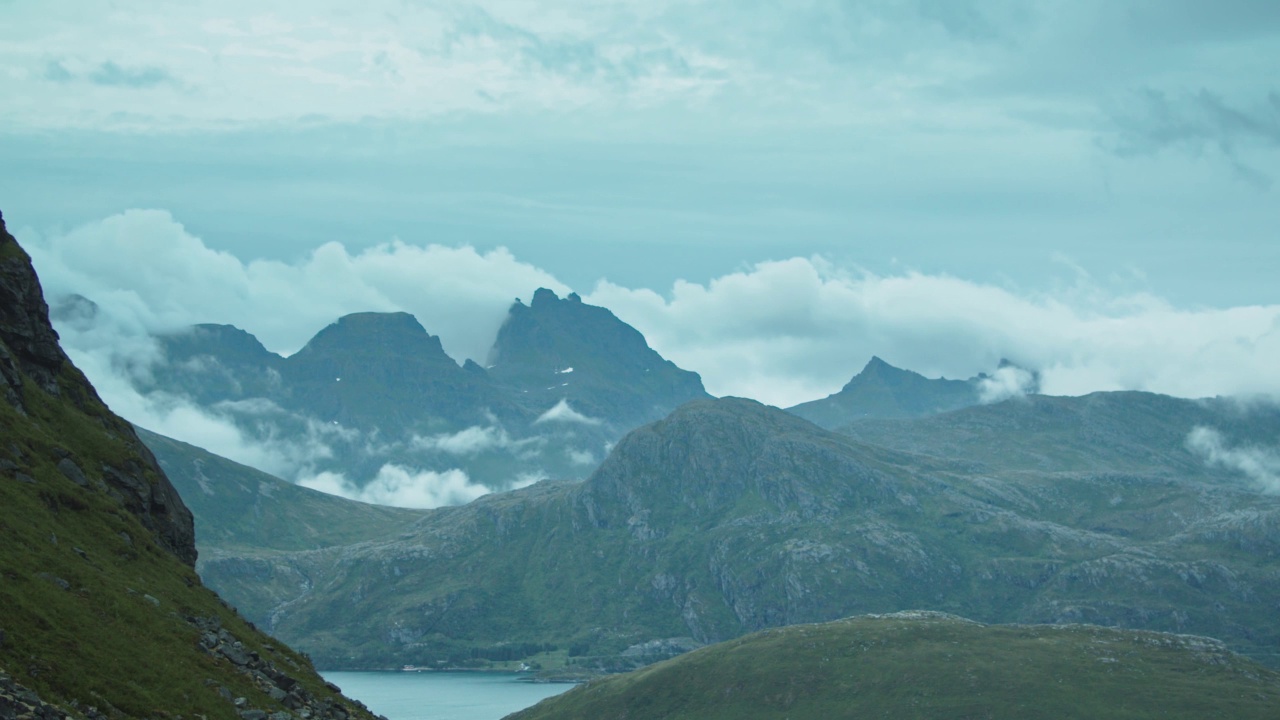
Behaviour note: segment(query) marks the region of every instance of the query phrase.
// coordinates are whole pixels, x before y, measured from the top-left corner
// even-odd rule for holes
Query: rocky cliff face
[[[650,348],[642,334],[613,315],[608,309],[583,303],[575,293],[562,300],[546,288],[537,289],[529,306],[514,303],[489,355],[489,374],[497,381],[535,399],[542,398],[541,405],[548,407],[563,399],[581,414],[610,423],[621,431],[658,419],[688,400],[708,397],[697,373],[682,370]]]
[[[163,545],[188,565],[194,566],[197,555],[192,515],[130,426],[109,412],[85,377],[73,366],[58,344],[58,338],[49,321],[49,311],[31,262],[4,225],[0,215],[0,368],[6,401],[18,412],[30,416],[23,385],[32,384],[51,397],[65,399],[126,445],[127,451],[114,464],[89,462],[67,447],[51,448],[58,471],[77,484],[101,486],[140,519],[144,526],[155,533]]]

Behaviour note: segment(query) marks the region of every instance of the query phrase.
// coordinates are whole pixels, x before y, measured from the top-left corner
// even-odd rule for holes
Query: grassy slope
[[[188,618],[214,618],[244,645],[301,682],[317,698],[336,698],[357,717],[371,717],[338,697],[312,669],[309,660],[256,631],[201,583],[194,570],[158,544],[151,532],[116,500],[101,479],[100,467],[141,467],[143,482],[159,482],[158,472],[128,427],[102,404],[80,371],[65,360],[58,371],[54,395],[29,380],[21,384],[23,412],[0,399],[0,544],[0,669],[47,700],[71,709],[92,706],[112,717],[158,718],[182,716],[238,720],[237,709],[216,691],[220,685],[255,708],[284,709],[224,659],[217,659],[199,650],[200,633]],[[56,467],[65,456],[83,469],[87,485],[77,485]],[[7,260],[29,263],[12,239],[3,235],[0,245]]]
[[[635,672],[598,680],[510,716],[508,720],[713,720],[875,718],[1069,718],[1146,720],[1275,718],[1280,703],[1280,674],[1224,650],[1219,643],[1201,638],[1083,626],[986,626],[955,618],[904,613],[896,616],[860,617],[829,623],[770,630],[699,650]]]
[[[274,631],[333,667],[383,667],[484,657],[508,646],[552,644],[593,666],[633,644],[686,635],[713,642],[767,627],[918,607],[958,613],[988,622],[1081,622],[1205,634],[1225,639],[1237,649],[1272,663],[1280,629],[1264,599],[1280,594],[1280,501],[1239,487],[1143,476],[1071,474],[970,475],[963,465],[864,446],[765,408],[715,401],[691,406],[627,438],[592,480],[579,484],[545,484],[427,513],[410,534],[389,542],[279,555],[271,559],[221,558],[207,566],[211,583],[237,597],[260,597],[264,578],[309,580],[307,589],[254,606],[288,603],[275,617]]]
[[[140,438],[154,454],[196,519],[197,543],[202,553],[231,549],[248,551],[305,550],[394,537],[423,516],[423,512],[355,502],[299,486],[208,452],[203,449],[136,427]]]

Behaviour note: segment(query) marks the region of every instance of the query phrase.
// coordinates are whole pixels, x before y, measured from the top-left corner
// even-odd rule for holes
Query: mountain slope
[[[1211,470],[1188,444],[1196,427],[1212,428],[1239,444],[1270,446],[1280,435],[1280,408],[1263,404],[1246,406],[1231,400],[1188,400],[1141,392],[1104,392],[1076,398],[1032,395],[992,405],[977,406],[924,418],[852,422],[839,431],[864,442],[909,452],[972,462],[985,469],[1012,471],[1134,472],[1159,473],[1182,477],[1202,476]]]
[[[59,347],[38,282],[29,260],[0,219],[0,477],[0,676],[0,709],[23,717],[34,707],[91,718],[207,717],[234,720],[265,717],[268,712],[295,712],[322,719],[371,718],[369,713],[339,695],[314,673],[308,660],[257,632],[201,584],[192,566],[196,559],[192,515],[128,424],[111,413]]]
[[[908,612],[766,631],[703,649],[632,673],[596,680],[507,717],[511,720],[710,720],[882,718],[981,718],[1017,720],[1034,717],[1091,720],[1178,720],[1272,718],[1280,701],[1280,674],[1228,652],[1219,642],[1204,638],[1083,626],[986,626],[952,616]]]
[[[394,537],[422,516],[419,511],[360,503],[302,487],[221,457],[194,446],[136,427],[139,438],[152,452],[196,519],[196,541],[202,556],[222,550],[303,550]]]
[[[205,578],[278,634],[336,668],[461,662],[541,652],[551,645],[578,665],[609,668],[770,627],[918,607],[962,614],[987,622],[1082,622],[1219,636],[1237,650],[1274,663],[1280,627],[1264,598],[1280,595],[1280,498],[1260,494],[1230,471],[1202,466],[1181,476],[1156,465],[1154,471],[1077,472],[1007,471],[865,444],[750,400],[726,399],[689,402],[665,419],[629,433],[589,479],[580,483],[548,483],[426,513],[412,528],[394,539],[307,551],[223,555],[204,564]],[[306,576],[309,585],[287,597],[263,598],[254,578]]]

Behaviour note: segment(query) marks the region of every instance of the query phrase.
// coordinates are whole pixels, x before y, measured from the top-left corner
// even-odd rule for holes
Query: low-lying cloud
[[[1271,494],[1280,493],[1280,454],[1275,449],[1252,446],[1241,446],[1231,447],[1220,432],[1209,427],[1197,426],[1189,434],[1186,440],[1187,447],[1211,466],[1223,467],[1243,474],[1261,490]]]
[[[1032,390],[1064,396],[1103,390],[1144,390],[1184,397],[1228,396],[1280,398],[1280,305],[1181,309],[1151,294],[1106,292],[1080,270],[1071,284],[1054,293],[1036,293],[944,275],[907,272],[888,276],[835,265],[818,256],[756,264],[701,284],[677,281],[669,290],[625,287],[601,280],[583,301],[604,306],[642,332],[652,347],[684,368],[698,371],[711,394],[744,396],[785,407],[834,393],[873,355],[931,377],[967,378],[986,372],[982,399],[990,403]],[[167,360],[151,335],[206,321],[234,324],[257,335],[270,349],[289,353],[343,313],[374,310],[412,312],[455,358],[486,356],[513,297],[528,297],[537,286],[568,292],[553,275],[506,252],[391,242],[354,254],[335,241],[293,262],[242,260],[210,249],[163,211],[129,211],[54,236],[20,231],[51,301],[77,292],[99,304],[97,313],[74,303],[57,323],[64,346],[113,409],[137,424],[288,479],[323,477],[316,462],[332,456],[334,444],[355,442],[342,427],[306,421],[262,401],[201,407],[182,397],[138,391]],[[439,469],[429,476],[395,464],[361,498],[414,496],[418,503],[471,499],[479,487]],[[415,438],[414,449],[462,458],[495,450],[512,451],[516,442],[495,425]],[[562,400],[539,417],[539,423],[601,424]],[[1214,457],[1241,459],[1222,446]],[[272,432],[273,423],[305,432]],[[1018,366],[996,369],[1004,357]]]
[[[1075,396],[1103,390],[1143,390],[1185,397],[1256,395],[1280,397],[1280,329],[1280,305],[1182,309],[1148,293],[1114,294],[1095,286],[1086,274],[1055,294],[1034,293],[942,275],[915,273],[883,275],[837,267],[819,257],[760,263],[702,284],[678,281],[669,294],[601,282],[584,300],[606,307],[644,333],[651,346],[682,367],[699,371],[710,394],[750,397],[784,407],[834,393],[873,355],[930,377],[966,378],[993,371],[1003,358],[1038,374],[1040,393]]]
[[[451,469],[440,472],[422,470],[389,463],[382,467],[372,481],[363,485],[351,482],[342,473],[324,472],[301,478],[297,484],[322,492],[365,503],[415,509],[427,509],[465,504],[494,491],[486,485],[472,482],[464,470]],[[546,478],[544,474],[533,472],[522,474],[515,478],[508,489],[520,489]]]
[[[415,449],[443,452],[454,455],[473,455],[493,450],[509,448],[516,445],[504,429],[494,426],[473,426],[453,434],[445,433],[428,436],[415,436],[410,443]]]
[[[978,381],[979,401],[984,404],[991,404],[1013,398],[1022,397],[1037,389],[1037,383],[1035,374],[1023,368],[1006,364]]]
[[[429,509],[444,506],[465,504],[493,491],[486,486],[471,483],[465,471],[454,469],[441,472],[417,470],[394,464],[387,464],[382,467],[372,481],[364,485],[353,483],[340,473],[326,472],[299,479],[298,484],[315,490],[366,503],[416,509]]]
[[[534,421],[534,425],[552,422],[563,423],[572,423],[588,425],[599,425],[603,422],[599,419],[587,416],[573,409],[566,399],[561,399],[557,404],[543,413]]]

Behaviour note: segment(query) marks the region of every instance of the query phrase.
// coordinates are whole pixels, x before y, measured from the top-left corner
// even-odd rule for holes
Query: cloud
[[[1263,491],[1272,494],[1280,493],[1280,455],[1275,449],[1256,447],[1229,447],[1221,433],[1211,428],[1199,426],[1191,431],[1186,440],[1187,448],[1203,459],[1207,465],[1222,467],[1242,473]]]
[[[170,84],[179,85],[179,81],[163,68],[153,66],[141,67],[123,67],[113,62],[109,61],[103,63],[91,72],[87,74],[86,79],[93,84],[114,87],[123,87],[139,89],[154,87],[160,85]]]
[[[589,417],[573,409],[565,399],[561,399],[557,404],[542,414],[534,421],[534,425],[549,422],[560,422],[593,425],[598,425],[602,423],[600,419]]]
[[[539,286],[565,293],[569,289],[548,273],[521,261],[502,248],[482,253],[468,246],[415,245],[395,240],[351,254],[338,242],[328,242],[293,263],[259,260],[246,263],[227,253],[212,250],[164,211],[130,210],[58,235],[43,236],[26,230],[19,233],[51,298],[76,292],[91,299],[133,336],[170,331],[203,322],[232,324],[257,336],[271,350],[287,354],[296,351],[314,334],[344,314],[367,311],[404,311],[415,315],[430,333],[440,335],[446,351],[458,361],[468,358],[484,359],[508,308],[516,297],[527,297]]]
[[[1230,163],[1240,177],[1264,189],[1271,185],[1271,177],[1246,161],[1252,149],[1263,147],[1280,147],[1280,93],[1273,90],[1251,107],[1231,104],[1219,93],[1203,88],[1194,93],[1169,93],[1148,87],[1132,96],[1130,101],[1111,110],[1116,127],[1114,135],[1105,138],[1104,145],[1120,156],[1152,155],[1168,148],[1179,148],[1197,155],[1211,147]]]
[[[746,396],[783,407],[833,393],[873,355],[932,377],[966,378],[995,369],[1003,357],[1040,375],[1040,393],[1075,396],[1099,390],[1145,390],[1185,397],[1258,394],[1280,397],[1280,368],[1271,359],[1280,356],[1280,305],[1181,310],[1150,294],[1112,294],[1082,278],[1053,294],[1034,293],[947,276],[910,272],[892,276],[845,270],[817,257],[763,263],[704,283],[676,282],[668,295],[602,282],[583,300],[605,306],[644,333],[653,348],[682,367],[698,371],[711,394]]]
[[[1010,364],[997,369],[978,382],[979,401],[984,404],[991,404],[1013,398],[1022,397],[1035,390],[1037,383],[1035,374],[1025,369]]]
[[[426,509],[467,503],[493,491],[484,485],[472,484],[464,470],[453,469],[442,472],[422,471],[393,464],[385,464],[368,484],[361,486],[352,483],[339,473],[325,472],[300,479],[298,484],[315,490],[361,502],[407,508]],[[520,480],[530,484],[537,480],[523,477]]]
[[[572,464],[580,466],[589,466],[597,464],[597,460],[594,454],[589,451],[583,450],[575,450],[567,447],[566,452],[567,456]]]
[[[446,433],[429,436],[415,436],[410,443],[415,449],[444,452],[455,455],[473,455],[492,450],[509,448],[515,444],[504,429],[493,426],[484,427],[472,426],[456,433],[450,434]]]

